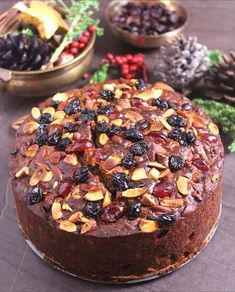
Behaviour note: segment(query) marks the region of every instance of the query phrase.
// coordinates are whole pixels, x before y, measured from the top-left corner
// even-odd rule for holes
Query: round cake
[[[81,89],[72,90],[65,93],[59,93],[32,109],[31,114],[17,131],[15,149],[10,158],[10,170],[19,223],[27,240],[43,257],[47,262],[60,269],[81,278],[100,282],[123,283],[165,274],[176,269],[193,257],[208,243],[216,227],[220,213],[222,192],[223,148],[217,127],[204,112],[185,97],[164,83],[147,84],[141,79],[121,79],[99,84],[90,84]]]

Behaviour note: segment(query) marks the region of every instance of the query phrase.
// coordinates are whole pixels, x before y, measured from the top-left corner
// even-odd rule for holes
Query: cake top
[[[125,80],[121,79],[100,84],[88,85],[83,88],[65,93],[59,93],[32,109],[31,114],[17,132],[16,149],[10,161],[10,170],[14,178],[13,183],[18,196],[22,198],[29,208],[57,228],[69,232],[101,236],[112,236],[129,234],[139,232],[160,232],[170,226],[178,219],[192,213],[204,198],[216,187],[223,161],[223,150],[217,126],[196,106],[185,97],[164,83],[157,83],[153,85],[146,84],[140,79]]]

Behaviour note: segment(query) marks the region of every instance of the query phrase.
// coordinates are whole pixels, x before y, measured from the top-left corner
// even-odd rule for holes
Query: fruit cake
[[[174,270],[197,254],[207,244],[215,229],[220,215],[223,160],[223,148],[217,127],[203,111],[188,99],[164,83],[147,84],[141,79],[121,79],[99,84],[91,84],[79,89],[57,94],[32,109],[31,113],[17,131],[15,149],[10,158],[10,169],[18,219],[24,235],[43,256],[47,262],[58,268],[81,278],[102,282],[121,283],[139,280],[153,275],[160,276]]]

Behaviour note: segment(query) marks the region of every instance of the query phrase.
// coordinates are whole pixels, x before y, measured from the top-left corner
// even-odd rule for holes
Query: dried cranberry
[[[88,202],[85,206],[84,211],[84,215],[90,218],[96,218],[101,215],[102,211],[102,208],[100,203],[96,202]]]
[[[91,141],[87,139],[81,139],[81,140],[73,145],[72,144],[71,150],[74,151],[84,151],[88,149],[93,148],[93,145]]]
[[[180,157],[175,155],[171,155],[169,158],[169,160],[168,164],[171,171],[174,172],[179,170],[183,168],[184,166],[184,160]]]
[[[119,191],[123,191],[129,188],[129,182],[128,178],[126,174],[121,172],[119,172],[115,173],[112,177],[112,184],[114,185],[115,189],[117,189]]]
[[[129,148],[130,153],[132,153],[134,155],[141,156],[145,153],[148,148],[148,146],[146,142],[144,141],[139,141],[135,143]]]
[[[77,184],[86,182],[89,177],[89,170],[87,166],[83,166],[81,167],[75,171],[73,175],[73,179],[76,185]]]
[[[96,114],[94,110],[86,109],[84,110],[83,110],[78,118],[79,121],[81,121],[85,122],[90,120],[94,120],[96,118]]]
[[[37,186],[30,188],[28,194],[28,201],[30,205],[33,205],[38,203],[42,201],[44,197],[43,198],[43,194],[41,188]]]
[[[131,102],[132,106],[138,108],[145,107],[149,107],[148,103],[143,101],[144,100],[142,100],[138,98],[132,98]]]
[[[175,214],[169,213],[171,214],[163,214],[158,217],[158,219],[159,227],[163,229],[167,229],[168,228],[175,222],[176,218]]]
[[[80,111],[80,101],[77,99],[75,99],[68,103],[64,109],[64,111],[65,111],[67,115],[71,115],[76,113]]]
[[[139,217],[141,212],[141,203],[137,201],[133,201],[135,202],[129,204],[128,207],[128,215],[129,219],[135,219]]]
[[[133,142],[137,142],[138,141],[143,140],[144,137],[142,133],[138,130],[134,128],[129,128],[131,129],[127,129],[124,134],[124,138]]]
[[[174,186],[172,185],[168,182],[162,181],[164,182],[160,182],[156,184],[153,190],[153,194],[158,197],[162,197],[171,196],[171,194],[172,194],[174,190]]]
[[[158,133],[150,132],[148,135],[148,136],[152,142],[156,142],[154,143],[159,144],[163,145],[167,143],[167,138],[164,134],[160,133]]]
[[[126,169],[130,169],[136,166],[137,162],[132,156],[129,156],[127,155],[123,157],[121,161],[121,165],[125,167]]]
[[[125,203],[123,202],[113,202],[111,205],[107,206],[104,210],[104,212],[101,217],[101,220],[107,223],[110,223],[115,222],[122,217],[125,213]]]
[[[172,126],[177,127],[183,127],[187,124],[186,123],[182,117],[178,115],[173,115],[167,118],[167,122]]]
[[[100,95],[101,98],[106,100],[109,101],[113,100],[114,96],[114,92],[110,90],[105,90],[101,92]]]
[[[168,102],[160,98],[156,98],[152,100],[152,106],[159,107],[157,108],[164,109],[168,109],[169,105],[168,107]]]
[[[102,161],[106,159],[108,155],[108,152],[104,149],[96,149],[95,153],[93,155],[94,159],[98,162]]]
[[[200,140],[203,141],[207,142],[208,143],[216,143],[218,142],[218,138],[215,136],[208,133],[201,133],[200,136]]]
[[[63,183],[62,183],[59,188],[58,191],[58,195],[64,197],[65,197],[70,193],[71,189],[71,184],[67,182]]]
[[[194,160],[193,160],[192,164],[200,170],[203,171],[208,171],[209,169],[208,163],[203,159],[202,158],[198,158]]]

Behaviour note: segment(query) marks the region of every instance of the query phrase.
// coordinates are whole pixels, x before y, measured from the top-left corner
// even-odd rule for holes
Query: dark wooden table
[[[222,216],[217,232],[207,248],[194,260],[176,272],[157,280],[129,286],[106,286],[83,281],[64,274],[50,267],[35,255],[26,244],[19,230],[14,209],[14,204],[8,184],[8,159],[14,134],[10,127],[11,123],[18,117],[29,112],[30,108],[40,100],[25,100],[10,96],[5,93],[0,96],[0,139],[1,143],[0,158],[0,185],[2,186],[0,198],[0,291],[107,291],[114,291],[118,289],[124,291],[235,291],[235,170],[235,154],[226,154],[224,176],[224,194]],[[181,2],[188,8],[189,16],[189,24],[186,31],[187,34],[198,36],[199,40],[211,49],[219,48],[226,52],[234,49],[235,41],[235,0],[216,1],[208,0],[186,0]],[[109,0],[100,0],[102,24],[105,28],[105,35],[96,42],[96,56],[92,66],[96,66],[100,58],[108,51],[119,54],[137,51],[114,38],[104,20],[103,12]],[[154,67],[155,50],[146,51],[147,60],[150,70]],[[0,0],[0,11],[7,9],[15,1],[7,0]],[[154,82],[154,75],[149,78]]]

